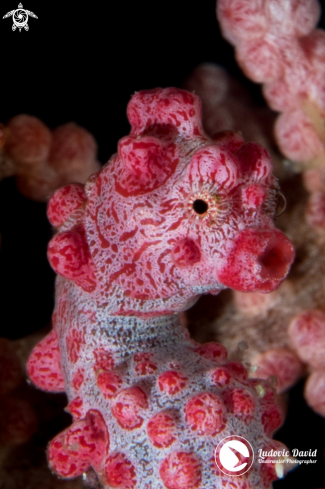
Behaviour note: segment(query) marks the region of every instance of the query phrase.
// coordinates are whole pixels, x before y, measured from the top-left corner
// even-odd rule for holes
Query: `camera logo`
[[[254,453],[251,445],[245,438],[234,435],[233,436],[229,436],[221,440],[215,450],[215,462],[220,471],[227,475],[238,476],[242,475],[250,469],[254,460]]]

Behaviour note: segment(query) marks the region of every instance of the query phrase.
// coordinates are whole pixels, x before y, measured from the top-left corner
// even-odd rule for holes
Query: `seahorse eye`
[[[275,217],[279,217],[280,216],[285,212],[287,204],[285,196],[279,191],[278,191],[276,199],[276,206]]]
[[[197,214],[201,215],[207,212],[209,206],[207,202],[201,199],[196,199],[193,203],[192,205],[193,209]]]

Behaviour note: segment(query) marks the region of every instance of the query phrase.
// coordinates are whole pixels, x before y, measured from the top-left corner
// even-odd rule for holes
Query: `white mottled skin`
[[[187,332],[180,323],[178,315],[160,316],[145,321],[135,317],[114,317],[107,315],[106,308],[98,308],[95,302],[91,302],[87,294],[65,279],[58,278],[58,286],[59,296],[65,298],[60,306],[60,300],[56,312],[60,318],[60,307],[66,307],[65,313],[70,322],[61,322],[58,318],[56,326],[60,340],[62,369],[68,397],[70,402],[78,396],[83,400],[81,419],[91,409],[95,407],[101,412],[106,422],[110,436],[110,453],[119,452],[125,453],[136,469],[138,484],[136,488],[166,489],[159,476],[159,467],[163,459],[175,450],[191,452],[201,461],[203,469],[202,482],[199,487],[206,489],[221,489],[226,481],[235,483],[233,477],[222,474],[216,480],[215,469],[211,463],[215,449],[220,440],[229,435],[239,434],[251,442],[256,456],[259,449],[266,447],[271,441],[265,434],[261,419],[264,408],[260,401],[258,393],[249,381],[242,381],[232,378],[231,383],[224,388],[220,388],[211,381],[209,374],[219,363],[204,358],[193,350],[198,344],[190,339]],[[112,352],[116,362],[114,370],[123,376],[123,388],[136,385],[141,387],[150,400],[148,409],[145,413],[145,419],[149,419],[157,412],[169,410],[176,419],[178,440],[166,449],[160,449],[153,446],[148,439],[145,420],[141,427],[130,431],[121,428],[112,414],[109,400],[105,398],[96,384],[96,375],[93,369],[94,361],[93,350],[104,345],[106,350]],[[208,437],[196,436],[185,421],[184,405],[194,394],[207,391],[216,394],[221,400],[225,399],[227,393],[234,388],[243,388],[251,393],[256,401],[256,408],[253,416],[249,416],[246,421],[228,411],[225,417],[225,427],[218,435]],[[157,378],[163,372],[170,369],[177,362],[179,370],[189,379],[188,385],[179,395],[171,396],[161,393],[157,385]],[[159,368],[154,374],[141,377],[134,373],[134,353],[149,351],[153,354]],[[79,329],[83,331],[85,341],[79,352],[77,362],[73,363],[69,360],[66,339],[69,334],[69,325],[77,322]],[[260,470],[262,465],[254,464],[251,471],[239,478],[244,488],[270,487],[270,481],[263,482]],[[85,373],[85,380],[80,390],[75,390],[72,385],[73,376],[81,368]],[[102,481],[103,487],[108,488],[114,487]]]

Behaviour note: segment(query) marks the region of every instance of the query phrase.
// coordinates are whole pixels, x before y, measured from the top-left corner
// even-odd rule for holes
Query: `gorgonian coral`
[[[68,123],[58,127],[52,131],[42,122],[38,118],[22,114],[11,118],[6,125],[0,127],[0,180],[8,176],[15,176],[18,189],[22,194],[29,198],[40,202],[47,201],[54,190],[72,181],[84,183],[91,174],[99,170],[100,166],[96,159],[97,145],[93,137],[88,131],[74,123]]]
[[[275,133],[282,152],[293,161],[305,162],[319,166],[324,166],[325,145],[325,136],[323,122],[325,115],[324,81],[325,33],[315,27],[320,17],[320,6],[317,0],[271,0],[267,2],[256,0],[218,0],[217,5],[218,18],[225,38],[235,45],[237,60],[249,78],[263,84],[264,95],[271,108],[282,113],[275,124]]]

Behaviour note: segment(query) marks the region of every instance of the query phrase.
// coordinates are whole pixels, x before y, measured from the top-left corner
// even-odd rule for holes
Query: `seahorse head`
[[[268,152],[257,143],[245,143],[240,135],[228,132],[220,133],[210,139],[202,129],[200,100],[194,94],[178,89],[171,88],[142,91],[133,96],[128,107],[128,115],[131,126],[131,134],[119,141],[117,154],[113,156],[100,173],[92,177],[86,185],[83,205],[83,218],[69,228],[78,227],[81,238],[86,244],[85,250],[93,281],[92,291],[99,288],[106,291],[118,289],[128,298],[138,301],[167,300],[172,297],[187,297],[209,292],[216,293],[227,286],[244,291],[270,291],[275,289],[286,276],[294,257],[293,245],[274,225],[273,221],[276,210],[279,190],[277,181],[272,174],[272,164]],[[50,204],[49,216],[58,198],[54,195]],[[54,252],[49,251],[52,265]]]

